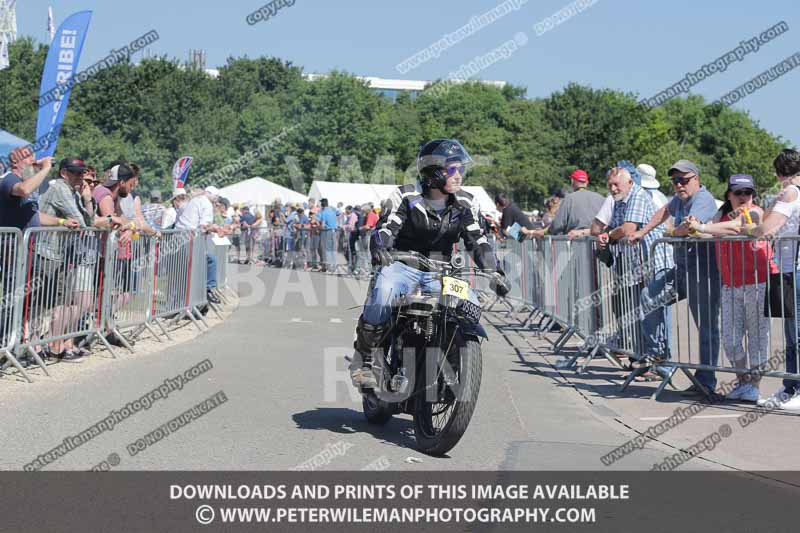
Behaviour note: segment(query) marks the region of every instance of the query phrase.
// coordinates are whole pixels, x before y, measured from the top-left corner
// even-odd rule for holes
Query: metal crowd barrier
[[[200,309],[210,307],[216,310],[213,306],[209,306],[207,294],[207,286],[208,264],[207,256],[208,244],[208,237],[195,233],[192,236],[189,249],[190,253],[190,266],[187,272],[188,284],[188,300],[189,316],[193,315],[198,319],[207,327],[208,326]]]
[[[21,307],[20,323],[21,337],[15,348],[17,353],[25,352],[49,375],[41,356],[41,350],[51,350],[56,353],[60,352],[55,346],[64,347],[64,341],[74,342],[79,338],[83,338],[82,345],[99,339],[114,357],[114,352],[103,335],[103,327],[106,321],[106,310],[102,298],[107,270],[104,266],[102,252],[105,248],[107,232],[95,229],[70,230],[65,228],[49,228],[39,227],[26,230],[21,249],[25,256],[22,300],[17,302]]]
[[[207,237],[188,231],[167,230],[158,238],[127,234],[123,240],[119,233],[92,229],[41,228],[29,228],[24,234],[13,228],[0,228],[0,352],[8,361],[3,368],[13,365],[26,380],[33,381],[19,358],[25,354],[49,376],[43,356],[100,341],[113,357],[117,356],[106,338],[107,333],[115,336],[131,351],[131,341],[136,332],[147,330],[161,342],[153,326],[157,325],[165,336],[171,337],[160,321],[165,318],[187,317],[200,328],[198,320],[203,320],[199,309],[209,304],[206,291],[207,269]],[[227,281],[226,260],[218,261],[218,274],[222,283]],[[226,250],[216,251],[218,257],[225,257]]]
[[[127,235],[125,240],[121,240],[119,232],[112,232],[108,239],[105,261],[105,272],[109,273],[105,280],[103,299],[105,306],[104,313],[106,324],[106,330],[112,332],[129,351],[133,351],[129,336],[123,335],[123,330],[134,328],[138,330],[145,329],[159,342],[163,342],[152,327],[153,295],[155,288],[151,280],[154,280],[156,238],[140,234]]]
[[[192,247],[196,239],[194,232],[179,230],[166,230],[161,232],[161,237],[158,241],[155,253],[154,268],[154,289],[151,315],[155,324],[159,326],[163,333],[170,337],[159,320],[163,319],[188,317],[200,330],[200,328],[189,304],[189,288],[190,278],[187,274],[192,267]]]
[[[610,247],[613,263],[609,267],[594,258],[598,250],[594,239],[586,237],[571,240],[564,236],[548,236],[542,239],[524,241],[520,243],[509,241],[510,249],[520,256],[516,269],[506,261],[507,267],[512,274],[512,295],[521,299],[532,307],[530,314],[522,321],[523,326],[539,314],[539,321],[535,328],[540,335],[555,328],[561,331],[553,342],[554,353],[558,354],[576,333],[583,341],[583,346],[569,357],[565,367],[573,367],[579,358],[586,357],[579,370],[584,371],[594,356],[603,356],[617,366],[623,366],[616,354],[632,357],[639,353],[638,321],[633,319],[638,308],[638,294],[644,279],[636,278],[642,262],[641,245],[632,246],[622,243]]]
[[[757,379],[766,376],[800,381],[800,351],[798,345],[797,289],[794,285],[800,265],[797,252],[799,235],[778,238],[756,239],[747,237],[705,238],[664,238],[654,241],[647,251],[642,243],[631,245],[623,241],[609,248],[612,261],[609,267],[595,257],[598,250],[594,239],[584,238],[571,241],[558,236],[534,241],[508,242],[504,264],[512,287],[511,297],[534,308],[523,324],[536,313],[542,314],[537,330],[547,332],[554,323],[565,327],[553,345],[557,353],[574,333],[585,340],[584,345],[569,363],[574,364],[579,357],[586,356],[581,371],[599,353],[621,368],[620,355],[640,362],[623,384],[623,390],[635,377],[656,366],[669,371],[653,396],[657,397],[677,370],[684,372],[696,387],[711,393],[703,386],[717,371]],[[676,263],[657,273],[650,258],[669,252]],[[647,353],[643,323],[646,316],[663,334],[648,336],[651,353]],[[642,309],[644,289],[655,304],[650,308]]]
[[[17,369],[25,378],[29,382],[33,382],[14,354],[14,348],[20,336],[21,306],[16,305],[23,292],[24,255],[21,251],[22,234],[18,228],[0,228],[0,354],[4,355]]]
[[[763,376],[800,381],[798,369],[798,318],[795,285],[798,267],[797,245],[800,235],[791,235],[778,238],[727,237],[713,240],[697,238],[678,239],[666,238],[654,241],[651,253],[665,246],[673,247],[676,265],[670,273],[673,291],[665,296],[671,309],[671,320],[666,329],[671,333],[656,363],[671,370],[672,375],[680,369],[699,389],[709,394],[706,384],[711,375],[720,372],[760,380]],[[767,296],[774,291],[776,297],[774,308],[769,303]]]
[[[230,244],[221,245],[217,244],[212,244],[212,252],[216,258],[217,272],[217,287],[216,294],[225,301],[228,301],[228,296],[232,291],[229,285],[228,274],[228,259],[231,246]]]

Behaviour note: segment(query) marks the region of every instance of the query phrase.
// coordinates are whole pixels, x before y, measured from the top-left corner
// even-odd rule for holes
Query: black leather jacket
[[[434,255],[448,261],[452,253],[454,244],[463,239],[468,251],[472,252],[477,266],[482,269],[496,270],[497,266],[493,251],[478,222],[474,218],[472,206],[468,199],[457,195],[449,194],[444,212],[440,215],[433,210],[420,193],[405,194],[399,206],[393,210],[373,234],[372,247],[416,252],[429,256]]]

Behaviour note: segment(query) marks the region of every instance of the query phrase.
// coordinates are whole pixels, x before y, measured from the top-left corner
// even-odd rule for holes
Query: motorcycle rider
[[[372,367],[372,353],[381,347],[385,337],[391,330],[390,320],[393,301],[421,287],[424,292],[432,293],[441,292],[441,282],[430,273],[421,271],[400,262],[393,262],[389,250],[414,251],[429,257],[435,255],[449,260],[455,243],[463,239],[468,251],[472,252],[476,264],[480,269],[492,271],[492,287],[502,297],[510,291],[504,275],[498,267],[494,253],[475,216],[470,199],[458,194],[467,169],[474,162],[459,141],[448,139],[437,139],[424,144],[417,157],[419,191],[401,191],[402,198],[397,206],[373,234],[371,248],[373,264],[381,266],[366,302],[356,330],[355,352],[350,367],[352,381],[356,387],[377,388],[377,382]]]

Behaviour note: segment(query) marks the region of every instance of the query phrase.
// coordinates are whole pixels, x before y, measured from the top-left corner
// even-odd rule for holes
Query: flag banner
[[[51,156],[55,153],[59,134],[67,108],[73,85],[71,81],[77,70],[81,53],[92,15],[92,11],[81,11],[70,16],[60,25],[51,44],[45,63],[40,88],[40,101],[53,94],[56,87],[55,97],[39,108],[36,139],[49,139],[48,143],[37,152],[37,158]]]
[[[193,158],[189,156],[184,156],[177,160],[173,168],[172,176],[173,178],[173,189],[184,188],[188,180],[188,176],[191,164],[192,164]]]
[[[9,44],[6,39],[5,34],[0,34],[0,70],[4,69],[9,68],[10,64],[9,55]]]
[[[52,7],[48,7],[48,20],[47,29],[49,37],[51,44],[55,34],[55,30],[53,12]]]

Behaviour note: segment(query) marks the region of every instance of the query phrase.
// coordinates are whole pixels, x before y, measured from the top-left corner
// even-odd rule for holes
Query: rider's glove
[[[383,267],[388,266],[392,263],[392,259],[391,255],[387,249],[380,247],[378,247],[373,250],[372,255],[372,262],[373,266],[378,266]]]
[[[497,271],[492,274],[490,286],[495,292],[499,297],[505,297],[510,291],[510,286],[508,281],[505,276],[502,272]]]

